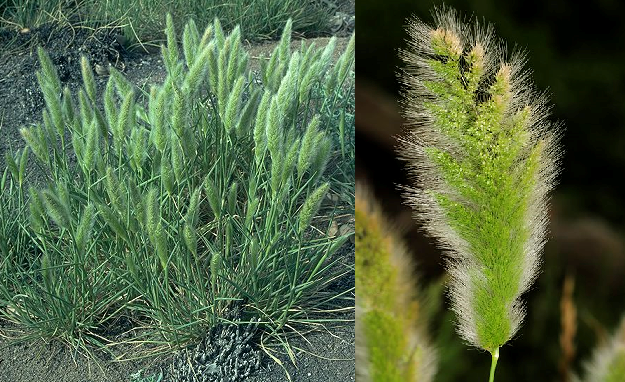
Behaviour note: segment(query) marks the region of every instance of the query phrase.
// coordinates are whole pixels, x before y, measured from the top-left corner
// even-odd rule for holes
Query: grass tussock
[[[167,72],[165,82],[142,92],[113,68],[103,94],[99,95],[89,61],[82,59],[83,87],[76,95],[62,86],[53,63],[42,49],[38,51],[41,67],[37,75],[46,103],[42,123],[20,129],[27,147],[7,155],[0,185],[0,240],[3,257],[0,263],[0,318],[15,323],[25,336],[62,340],[77,347],[104,347],[111,343],[115,323],[122,317],[141,329],[141,337],[132,339],[166,348],[194,341],[223,318],[234,303],[244,308],[244,322],[259,322],[268,334],[276,334],[296,324],[317,324],[316,312],[350,303],[351,289],[329,288],[335,281],[350,271],[336,254],[350,235],[331,237],[327,233],[338,207],[327,203],[327,193],[350,195],[349,173],[328,171],[328,164],[344,156],[348,167],[353,165],[353,139],[345,125],[353,123],[354,65],[354,37],[335,65],[331,61],[333,42],[322,50],[310,45],[294,52],[290,51],[291,21],[287,22],[280,42],[257,79],[247,68],[248,55],[241,45],[241,30],[237,27],[228,35],[217,18],[202,33],[192,20],[183,28],[181,48],[177,43],[173,17],[167,16],[167,44],[161,48]],[[26,180],[30,166],[47,176],[43,185],[30,185]]]

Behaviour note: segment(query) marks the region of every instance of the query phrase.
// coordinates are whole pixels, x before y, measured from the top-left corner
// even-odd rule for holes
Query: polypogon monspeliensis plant
[[[339,126],[325,116],[341,114],[322,100],[310,101],[330,80],[342,83],[353,74],[353,47],[341,55],[336,66],[331,62],[334,45],[321,49],[312,47],[292,52],[290,48],[291,25],[289,21],[263,75],[257,79],[248,67],[249,54],[242,47],[239,27],[226,34],[217,19],[201,33],[192,20],[185,26],[179,45],[171,18],[167,16],[167,45],[161,48],[167,74],[164,82],[143,92],[113,68],[101,96],[89,61],[81,59],[83,86],[76,94],[63,87],[52,61],[41,48],[38,53],[42,69],[36,74],[45,100],[42,123],[21,129],[27,148],[6,158],[13,184],[24,188],[23,175],[28,153],[46,180],[16,193],[25,206],[22,235],[33,245],[29,255],[7,261],[18,271],[2,275],[0,287],[0,314],[34,336],[63,339],[73,344],[105,345],[120,318],[125,317],[143,328],[144,341],[168,347],[202,337],[235,304],[244,309],[246,319],[258,322],[272,333],[297,323],[316,323],[313,312],[321,311],[341,300],[349,300],[351,291],[328,287],[347,271],[335,254],[348,236],[332,237],[326,233],[333,220],[333,206],[328,204],[326,194],[336,191],[325,170],[330,159],[340,154],[331,141]],[[353,85],[339,92],[353,95]]]
[[[408,48],[400,54],[406,65],[400,76],[404,86],[403,108],[410,128],[401,141],[399,154],[406,162],[414,183],[405,189],[405,199],[415,210],[415,216],[431,236],[435,237],[447,256],[447,268],[450,275],[449,296],[456,315],[458,332],[465,341],[492,354],[491,381],[500,349],[517,333],[525,315],[521,296],[536,278],[547,230],[548,193],[554,186],[559,167],[559,126],[548,122],[547,96],[535,90],[524,67],[525,55],[518,52],[508,55],[504,43],[494,37],[493,28],[474,22],[466,23],[451,9],[436,10],[434,28],[414,18],[408,25]]]
[[[369,382],[385,381],[390,382],[427,382],[433,380],[436,354],[426,335],[427,324],[419,293],[415,284],[414,268],[409,255],[397,234],[397,230],[383,215],[380,208],[363,184],[358,184],[356,190],[355,209],[356,223],[356,377],[358,381]]]

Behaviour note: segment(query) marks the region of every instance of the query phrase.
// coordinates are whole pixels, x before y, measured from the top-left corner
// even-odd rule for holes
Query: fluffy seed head
[[[435,15],[436,27],[432,28],[418,20],[409,22],[409,48],[400,54],[406,65],[400,76],[404,86],[404,113],[411,129],[401,140],[399,151],[414,180],[413,185],[405,188],[405,197],[430,235],[436,238],[448,257],[448,270],[451,276],[449,290],[453,310],[457,313],[459,334],[470,344],[492,352],[508,341],[517,331],[524,317],[524,308],[520,298],[536,277],[546,233],[548,194],[555,184],[560,153],[558,142],[559,127],[547,122],[546,96],[536,92],[523,69],[525,59],[522,53],[505,54],[505,44],[494,38],[492,27],[476,23],[466,24],[451,10],[441,9]]]

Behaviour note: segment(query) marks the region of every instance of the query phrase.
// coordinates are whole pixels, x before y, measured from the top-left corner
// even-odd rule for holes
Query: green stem
[[[491,353],[492,355],[492,359],[490,373],[489,382],[493,382],[494,380],[494,375],[497,363],[499,356],[499,348],[497,348]]]

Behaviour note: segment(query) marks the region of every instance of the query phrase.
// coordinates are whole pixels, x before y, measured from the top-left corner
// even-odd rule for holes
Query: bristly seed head
[[[505,54],[505,44],[494,38],[492,25],[465,24],[453,10],[442,8],[435,13],[436,28],[432,28],[416,19],[409,23],[409,49],[400,53],[407,66],[400,75],[404,86],[404,113],[411,129],[401,140],[399,151],[414,179],[413,186],[405,188],[405,197],[430,235],[436,237],[449,259],[448,270],[451,276],[449,291],[461,336],[472,345],[493,352],[515,335],[524,317],[524,307],[519,298],[535,279],[539,266],[542,248],[546,240],[548,193],[555,185],[561,151],[558,144],[560,129],[547,121],[548,111],[545,94],[537,94],[523,69],[525,59],[522,53]]]

